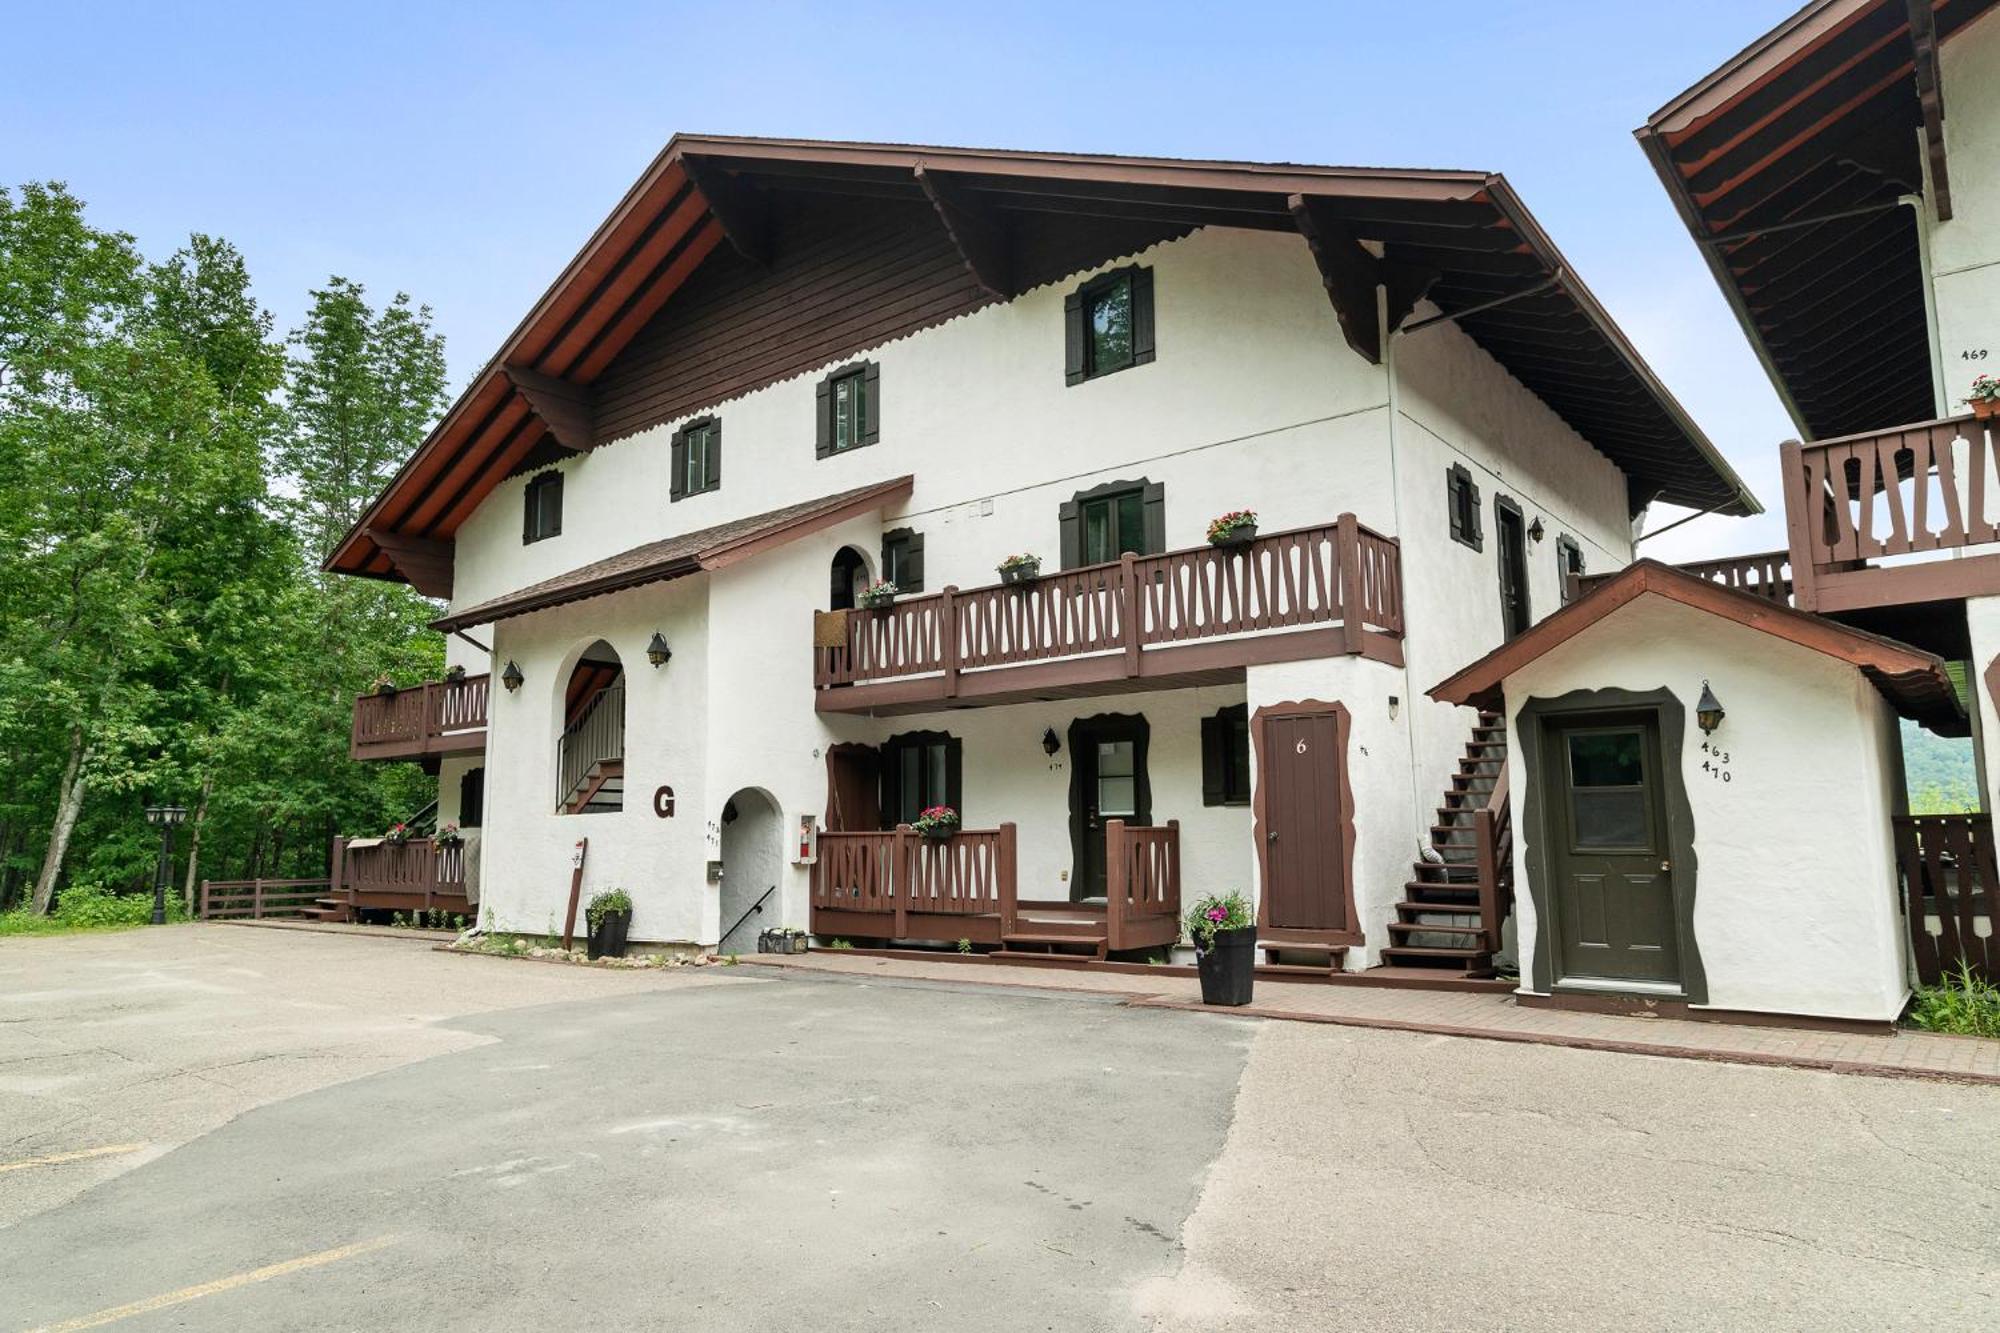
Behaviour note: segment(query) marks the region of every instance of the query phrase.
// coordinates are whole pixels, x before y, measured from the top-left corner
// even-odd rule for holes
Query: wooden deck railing
[[[435,681],[400,689],[392,695],[370,693],[357,696],[354,703],[350,753],[354,759],[419,757],[425,755],[482,751],[487,718],[490,676],[483,674],[456,681]]]
[[[303,910],[332,890],[328,879],[256,879],[241,880],[202,880],[197,908],[198,916],[205,920],[287,918],[299,916]]]
[[[439,899],[465,899],[465,849],[463,845],[437,846],[431,839],[419,837],[400,844],[385,841],[336,839],[334,853],[337,893],[345,896],[351,905],[368,906],[369,897],[390,898],[400,905],[424,909],[455,904]]]
[[[1106,820],[1106,921],[1107,949],[1116,952],[1132,946],[1133,929],[1151,919],[1165,918],[1178,924],[1181,898],[1180,850],[1177,820],[1160,827],[1129,826],[1121,819]]]
[[[2000,935],[1995,935],[1995,888],[1999,885],[1991,816],[1986,814],[1899,816],[1892,821],[1898,866],[1903,885],[1906,918],[1918,980],[1928,984],[1957,969],[1961,958],[1976,974],[2000,982]],[[1981,917],[1986,920],[1988,935],[1977,932]]]
[[[1139,675],[1139,657],[1149,649],[1196,640],[1313,626],[1343,626],[1346,652],[1362,652],[1370,632],[1400,638],[1404,627],[1397,541],[1362,527],[1349,513],[1333,524],[1267,535],[1241,546],[1204,546],[1067,570],[1018,584],[998,584],[902,599],[882,610],[848,612],[838,642],[815,648],[815,683],[818,689],[919,675],[940,675],[946,696],[954,693],[959,673],[1077,656],[1124,653],[1129,675]]]
[[[1865,569],[1862,562],[2000,543],[2000,433],[1994,422],[1958,417],[1808,444],[1789,442],[1782,446],[1782,470],[1793,576],[1801,609],[1836,610],[1893,602],[1976,595],[2000,590],[2000,557]]]
[[[1502,926],[1513,905],[1512,829],[1509,790],[1509,767],[1503,765],[1486,803],[1475,811],[1477,885],[1481,924],[1486,950],[1499,951],[1502,940]]]
[[[1790,605],[1794,588],[1789,572],[1790,555],[1789,551],[1775,551],[1678,564],[1675,568],[1730,588],[1766,598],[1781,605]],[[1618,571],[1572,577],[1571,593],[1565,601],[1571,601],[1614,577]]]
[[[906,938],[912,913],[964,917],[1002,915],[1003,899],[1012,898],[1015,877],[1016,825],[1004,823],[994,829],[962,829],[948,839],[932,840],[919,835],[908,825],[885,831],[821,833],[811,878],[812,906],[818,910],[892,915],[892,920],[882,922],[890,938]]]

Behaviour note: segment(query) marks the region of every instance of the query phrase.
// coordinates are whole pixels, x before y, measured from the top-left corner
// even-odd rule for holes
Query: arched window
[[[571,814],[614,812],[622,809],[624,766],[625,682],[622,664],[615,650],[601,639],[587,648],[572,672],[565,688],[562,731],[558,743],[558,811]]]
[[[843,546],[833,557],[830,572],[831,580],[829,610],[848,610],[855,608],[858,593],[867,584],[868,574],[865,558],[853,548]]]

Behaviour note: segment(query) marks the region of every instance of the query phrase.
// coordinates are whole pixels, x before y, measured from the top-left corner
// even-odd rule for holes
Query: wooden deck
[[[456,681],[432,681],[402,689],[391,695],[370,692],[354,700],[350,755],[355,760],[430,758],[484,752],[490,676],[483,674]]]
[[[1327,525],[1272,534],[1238,546],[1203,546],[1077,568],[1021,582],[900,599],[886,609],[825,613],[816,637],[814,676],[819,711],[889,714],[933,709],[941,704],[985,704],[1241,681],[1246,665],[1358,653],[1400,666],[1403,616],[1398,542],[1361,526],[1350,513]]]
[[[1178,822],[1140,828],[1112,819],[1106,823],[1107,891],[1104,902],[1020,899],[1016,881],[1016,825],[983,830],[965,829],[942,841],[923,838],[905,824],[891,831],[822,833],[812,876],[811,929],[819,936],[881,940],[919,940],[1000,945],[1003,954],[1086,953],[1101,959],[1115,952],[1172,946],[1180,934],[1180,855]]]
[[[466,896],[464,846],[437,847],[429,838],[414,838],[400,845],[378,839],[334,839],[329,879],[204,881],[198,910],[202,919],[256,919],[293,917],[352,922],[363,909],[409,913],[440,911],[447,916],[472,915]]]

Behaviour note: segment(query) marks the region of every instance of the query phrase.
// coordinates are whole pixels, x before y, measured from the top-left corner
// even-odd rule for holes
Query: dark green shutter
[[[670,501],[677,501],[685,497],[687,431],[685,427],[673,434],[670,450]]]
[[[718,489],[720,484],[720,421],[712,421],[707,424],[704,434],[706,451],[705,463],[704,490]]]
[[[962,772],[962,741],[958,738],[947,734],[944,742],[946,749],[946,803],[959,812],[963,827],[966,815],[963,803]]]
[[[905,577],[899,581],[899,588],[905,592],[921,591],[924,585],[924,537],[922,533],[910,532],[905,539],[904,564]]]
[[[879,439],[880,423],[880,368],[878,363],[868,362],[863,375],[864,399],[864,419],[859,443],[866,445],[877,443]]]
[[[1154,301],[1153,274],[1150,268],[1137,267],[1130,270],[1133,360],[1134,365],[1150,363],[1155,359]]]
[[[1068,294],[1065,304],[1066,385],[1074,385],[1083,381],[1087,374],[1085,314],[1082,288]]]
[[[537,535],[538,479],[531,477],[524,489],[523,532],[523,543],[535,541]]]
[[[815,448],[816,458],[823,459],[829,456],[833,451],[833,377],[829,376],[819,382],[816,388],[816,427]]]
[[[1082,564],[1082,530],[1081,507],[1078,501],[1072,499],[1061,503],[1059,510],[1059,544],[1060,564],[1063,569],[1076,568]]]
[[[1218,806],[1224,804],[1226,785],[1225,771],[1227,760],[1227,733],[1221,714],[1200,719],[1203,806]]]
[[[1160,554],[1166,550],[1164,515],[1164,483],[1142,483],[1143,539],[1146,554]]]

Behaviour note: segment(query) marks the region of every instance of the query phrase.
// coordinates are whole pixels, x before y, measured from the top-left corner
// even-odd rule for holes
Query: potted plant
[[[384,835],[384,839],[390,846],[401,846],[407,843],[410,831],[406,823],[400,821],[392,824]]]
[[[625,952],[627,934],[632,914],[632,902],[624,890],[615,888],[597,894],[590,899],[586,907],[586,919],[588,927],[587,957],[593,960],[603,957],[623,957]]]
[[[1239,510],[1226,513],[1212,520],[1207,529],[1207,541],[1216,546],[1242,545],[1254,540],[1257,530],[1257,513],[1247,510]]]
[[[860,608],[873,611],[885,610],[892,606],[899,592],[898,586],[894,583],[884,580],[878,580],[865,587],[856,597],[857,604]]]
[[[443,679],[448,683],[459,684],[464,682],[467,676],[466,668],[462,665],[455,664],[447,668]]]
[[[960,824],[960,815],[951,806],[939,805],[924,809],[911,824],[913,831],[930,840],[941,841],[950,838],[957,830]]]
[[[1024,553],[1011,555],[1002,560],[996,568],[1004,585],[1020,585],[1036,579],[1039,575],[1041,561],[1039,556]]]
[[[1203,1003],[1210,1005],[1237,1006],[1251,1003],[1256,930],[1248,903],[1239,891],[1220,896],[1208,895],[1196,902],[1185,917],[1185,929],[1195,948]]]
[[[1972,408],[1975,418],[1983,420],[2000,416],[2000,378],[1983,374],[1975,378],[1965,402]]]
[[[455,848],[463,845],[464,839],[458,824],[454,822],[448,822],[439,827],[433,837],[433,844],[438,848]]]
[[[386,698],[392,698],[398,693],[398,687],[390,675],[385,672],[376,677],[372,684],[372,688],[377,695]]]

